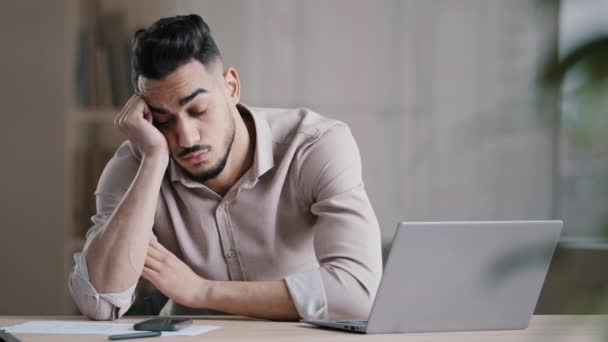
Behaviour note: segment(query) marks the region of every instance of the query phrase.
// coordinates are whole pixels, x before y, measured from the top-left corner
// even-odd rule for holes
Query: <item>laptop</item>
[[[365,320],[306,320],[303,322],[322,327],[366,334],[417,332],[433,332],[526,329],[533,313],[563,225],[562,221],[482,221],[476,222],[403,222],[398,225],[384,271],[369,317]]]

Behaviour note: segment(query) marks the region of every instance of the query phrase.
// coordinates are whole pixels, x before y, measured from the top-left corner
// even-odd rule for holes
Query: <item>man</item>
[[[148,29],[136,32],[133,49],[134,82],[138,93],[129,100],[115,120],[115,124],[127,137],[103,171],[96,190],[97,211],[82,252],[75,255],[75,267],[69,278],[70,293],[83,314],[97,320],[116,319],[125,313],[133,302],[135,286],[140,276],[149,281],[175,304],[172,314],[179,314],[179,308],[208,309],[232,314],[282,320],[333,318],[367,318],[382,274],[379,226],[363,187],[359,151],[346,124],[325,118],[306,109],[258,109],[240,105],[240,82],[235,68],[225,67],[206,23],[197,14],[160,19]]]

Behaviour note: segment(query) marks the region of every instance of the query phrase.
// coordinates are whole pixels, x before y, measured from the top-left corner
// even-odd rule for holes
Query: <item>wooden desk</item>
[[[264,321],[238,317],[228,317],[221,319],[214,317],[197,317],[194,324],[222,326],[222,328],[209,333],[193,337],[164,337],[133,340],[137,341],[174,341],[178,342],[201,341],[311,341],[319,342],[326,341],[415,341],[438,342],[448,341],[453,342],[498,341],[503,342],[518,341],[531,342],[544,341],[567,342],[608,341],[608,316],[534,316],[528,329],[519,331],[495,331],[444,333],[372,335],[364,335],[324,330],[301,323],[275,322]],[[33,335],[16,335],[23,341],[107,341],[107,337],[99,335]],[[34,320],[82,320],[82,317],[16,317],[0,316],[0,326],[7,326]],[[144,319],[128,317],[117,322],[136,322]]]

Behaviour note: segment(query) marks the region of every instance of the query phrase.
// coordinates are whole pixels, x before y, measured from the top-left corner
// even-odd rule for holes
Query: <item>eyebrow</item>
[[[207,93],[207,90],[202,88],[198,88],[195,90],[189,95],[179,100],[179,105],[182,106],[193,100],[196,96],[202,93]]]
[[[184,106],[186,104],[190,102],[197,96],[201,94],[209,92],[206,89],[202,88],[198,88],[191,93],[191,94],[180,99],[179,100],[178,102],[180,106]],[[168,114],[168,110],[165,109],[160,107],[155,107],[151,105],[148,102],[148,106],[152,112],[159,114]]]

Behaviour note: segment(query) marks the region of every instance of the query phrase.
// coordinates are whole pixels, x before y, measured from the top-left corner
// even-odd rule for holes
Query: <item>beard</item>
[[[181,164],[177,163],[185,174],[186,174],[192,179],[200,183],[203,183],[218,176],[225,168],[230,155],[232,146],[235,138],[235,122],[234,118],[230,115],[231,121],[231,125],[224,140],[224,146],[225,152],[223,156],[213,165],[208,169],[194,174],[184,168]],[[195,145],[181,153],[183,154],[191,153],[203,149],[203,147],[199,145]]]

